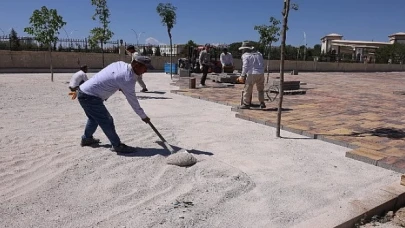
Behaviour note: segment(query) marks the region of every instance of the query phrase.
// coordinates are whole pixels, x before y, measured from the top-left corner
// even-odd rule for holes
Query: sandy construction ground
[[[213,103],[171,94],[170,76],[160,73],[148,73],[143,77],[149,89],[157,93],[139,93],[140,102],[154,124],[173,146],[189,149],[200,162],[189,168],[165,165],[165,157],[169,153],[157,142],[159,137],[132,111],[123,94],[118,92],[105,103],[115,120],[117,132],[125,144],[138,147],[138,152],[126,156],[118,155],[107,148],[108,141],[99,128],[94,136],[101,139],[104,145],[98,148],[80,147],[80,138],[83,132],[86,118],[77,100],[69,100],[67,86],[71,74],[56,74],[54,83],[50,82],[50,74],[4,74],[0,76],[0,227],[176,227],[291,227],[320,214],[329,212],[344,205],[368,192],[398,180],[400,174],[344,157],[346,148],[282,131],[283,139],[277,139],[273,128],[235,118],[229,107]]]

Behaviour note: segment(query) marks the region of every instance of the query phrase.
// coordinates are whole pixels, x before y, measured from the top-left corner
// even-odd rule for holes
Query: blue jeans
[[[98,126],[100,126],[103,131],[111,143],[113,147],[119,146],[121,142],[119,137],[116,132],[114,122],[112,117],[106,108],[104,104],[102,99],[97,97],[86,94],[79,90],[77,98],[85,113],[88,118],[84,133],[83,138],[92,138]]]

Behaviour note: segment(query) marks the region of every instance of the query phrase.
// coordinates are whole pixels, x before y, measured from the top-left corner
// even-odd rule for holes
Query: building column
[[[355,61],[356,59],[356,55],[357,49],[355,46],[352,53],[352,60]]]
[[[338,46],[337,49],[337,61],[340,62],[340,52],[341,46]]]

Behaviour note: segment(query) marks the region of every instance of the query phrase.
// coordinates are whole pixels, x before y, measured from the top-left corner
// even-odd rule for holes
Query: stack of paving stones
[[[237,79],[240,75],[235,73],[220,73],[218,74],[212,74],[211,73],[210,78],[213,82],[222,83],[227,83],[238,84]]]
[[[301,95],[306,94],[306,90],[301,89],[300,86],[301,82],[299,81],[284,81],[283,85],[284,95]],[[280,81],[278,80],[274,80],[272,84],[273,84],[273,86],[269,88],[270,92],[274,92],[278,93],[280,91],[274,87],[278,87],[278,89],[280,85]]]

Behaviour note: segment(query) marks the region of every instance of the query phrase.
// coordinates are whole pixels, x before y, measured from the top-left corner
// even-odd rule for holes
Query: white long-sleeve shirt
[[[69,84],[69,87],[73,89],[77,87],[83,82],[87,81],[88,79],[88,78],[85,72],[81,70],[77,72],[72,76],[72,77]]]
[[[242,75],[259,74],[264,74],[264,60],[262,54],[259,52],[250,52],[252,53],[247,52],[242,55]]]
[[[227,54],[223,53],[221,53],[220,58],[220,59],[222,66],[229,65],[233,65],[233,59],[232,54],[228,52]]]
[[[200,65],[207,65],[209,64],[211,60],[210,58],[210,54],[211,53],[207,52],[207,50],[202,50],[200,53],[199,57],[199,61]]]
[[[139,55],[139,53],[137,52],[132,53],[132,54],[131,58],[132,56],[132,61],[133,61],[135,57]]]
[[[131,65],[126,63],[122,61],[118,61],[111,64],[106,67],[80,86],[80,90],[85,93],[89,95],[98,97],[104,100],[108,99],[112,95],[120,89],[121,89],[125,96],[127,100],[133,109],[142,119],[147,117],[143,109],[141,108],[135,92],[135,85],[137,78],[137,76],[132,69]]]

